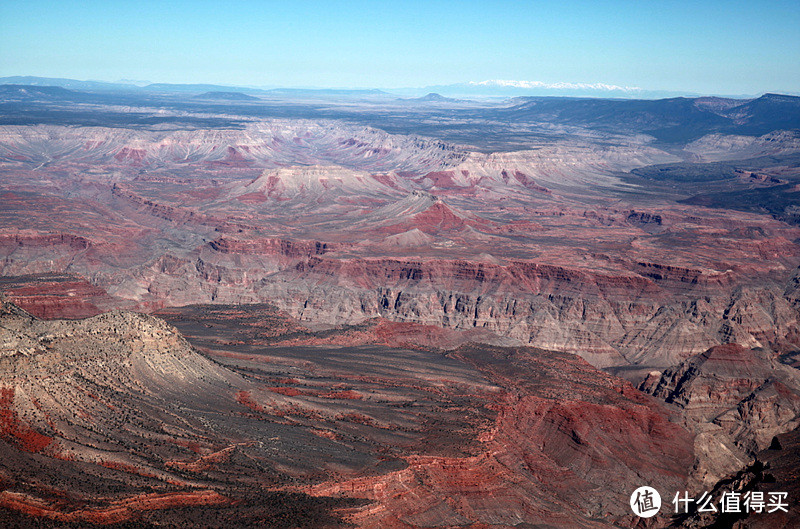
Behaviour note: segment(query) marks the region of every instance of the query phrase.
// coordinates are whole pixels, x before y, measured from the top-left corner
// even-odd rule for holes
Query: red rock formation
[[[522,184],[525,188],[533,190],[545,194],[550,195],[553,193],[545,187],[539,185],[532,179],[527,175],[519,170],[515,170],[513,174],[514,178]]]
[[[143,149],[139,149],[127,147],[123,147],[118,153],[114,155],[114,159],[119,162],[126,162],[135,165],[142,165],[146,157],[146,153]]]
[[[158,493],[146,494],[113,501],[108,506],[64,511],[63,507],[26,494],[4,491],[0,492],[0,507],[38,517],[43,517],[62,522],[89,523],[103,525],[119,523],[133,518],[137,512],[183,507],[207,505],[217,505],[229,503],[228,499],[212,490],[201,491],[166,493],[162,494]]]
[[[45,319],[78,319],[94,316],[107,310],[131,304],[109,295],[106,291],[93,285],[84,279],[74,276],[49,274],[6,278],[0,279],[0,292],[11,302],[37,317]]]

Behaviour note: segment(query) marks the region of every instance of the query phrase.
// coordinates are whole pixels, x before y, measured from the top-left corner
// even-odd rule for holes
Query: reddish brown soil
[[[41,452],[51,445],[53,439],[38,432],[20,420],[17,413],[13,408],[15,391],[13,387],[10,388],[0,388],[0,438],[12,443],[22,450],[28,452]]]

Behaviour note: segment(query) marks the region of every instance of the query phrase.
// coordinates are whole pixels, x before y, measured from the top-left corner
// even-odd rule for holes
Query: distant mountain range
[[[372,97],[376,96],[393,97],[389,93],[376,89],[277,88],[266,89],[261,88],[206,84],[187,84],[153,83],[142,86],[136,84],[103,82],[99,81],[84,81],[61,78],[50,78],[30,76],[12,76],[0,78],[0,85],[20,85],[42,87],[57,87],[75,90],[98,92],[118,92],[175,94],[234,93],[267,96],[328,97]]]
[[[104,82],[98,81],[85,81],[62,78],[51,78],[31,76],[12,76],[0,78],[0,85],[21,85],[58,87],[79,90],[114,91],[132,91],[141,90],[140,86],[133,84]]]
[[[136,81],[124,81],[112,82],[29,76],[0,77],[0,86],[5,84],[40,86],[54,86],[76,90],[112,92],[165,93],[190,93],[221,92],[268,96],[325,97],[423,97],[432,93],[443,97],[475,99],[492,98],[498,99],[524,96],[581,97],[633,99],[659,99],[675,97],[698,97],[702,94],[683,91],[647,90],[636,87],[628,87],[597,83],[552,83],[493,80],[418,87],[374,89],[318,88],[285,88],[198,84],[151,83]],[[739,99],[753,97],[746,95],[735,95]]]

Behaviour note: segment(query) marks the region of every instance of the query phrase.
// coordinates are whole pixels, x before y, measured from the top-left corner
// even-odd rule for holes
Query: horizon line
[[[560,82],[549,83],[541,81],[491,79],[480,81],[466,81],[444,84],[430,84],[419,86],[349,86],[305,85],[269,85],[235,84],[227,82],[174,82],[122,79],[112,81],[100,79],[80,79],[76,78],[39,75],[18,75],[2,75],[1,80],[17,78],[48,79],[56,80],[115,85],[122,87],[146,88],[155,85],[188,86],[192,85],[267,91],[278,90],[304,90],[391,91],[409,91],[448,88],[495,88],[499,90],[516,91],[530,90],[539,91],[576,91],[597,92],[597,95],[574,96],[554,95],[554,97],[595,97],[602,98],[603,93],[613,94],[622,93],[629,95],[624,99],[635,99],[638,94],[643,99],[649,99],[646,94],[653,94],[657,98],[682,97],[717,97],[739,99],[755,98],[768,94],[776,94],[794,96],[800,96],[800,90],[765,90],[750,94],[712,93],[705,93],[688,90],[642,88],[638,86],[623,86],[604,83]],[[469,94],[480,97],[511,97],[521,95],[497,94]]]

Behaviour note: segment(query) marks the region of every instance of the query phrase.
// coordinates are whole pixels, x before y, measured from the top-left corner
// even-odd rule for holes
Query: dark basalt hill
[[[534,120],[588,127],[600,130],[613,131],[625,130],[650,134],[665,142],[686,142],[714,132],[723,132],[731,134],[760,135],[779,129],[794,129],[800,127],[800,97],[774,94],[766,94],[758,98],[732,106],[731,100],[711,101],[707,98],[694,99],[682,97],[657,100],[633,100],[554,98],[518,98],[522,102],[498,112],[499,116],[516,121]]]
[[[795,129],[800,128],[800,97],[768,93],[761,97],[732,108],[723,114],[734,121],[733,129],[739,134],[758,135],[777,129]]]
[[[425,95],[421,97],[408,99],[401,99],[400,101],[412,103],[416,102],[419,103],[431,103],[429,102],[438,103],[455,102],[459,102],[460,100],[448,97],[443,96],[440,94],[432,92]]]
[[[445,97],[437,93],[430,93],[425,96],[418,98],[419,100],[424,101],[454,101],[452,100],[454,99]]]
[[[532,98],[506,110],[500,115],[513,120],[533,120],[559,123],[610,131],[625,130],[633,132],[643,132],[656,136],[659,140],[671,142],[688,141],[729,126],[730,119],[698,107],[693,99],[680,97],[660,100],[620,100],[598,99],[556,98]]]

